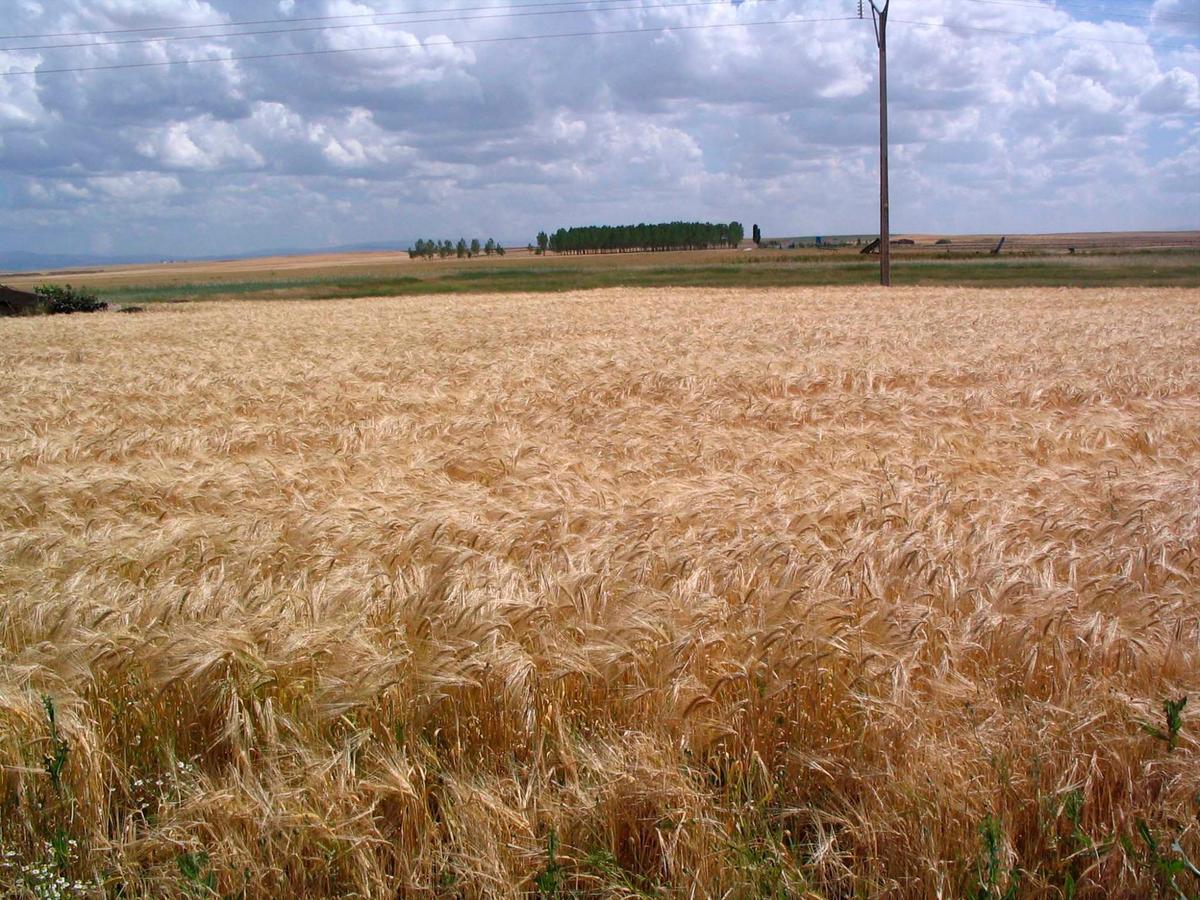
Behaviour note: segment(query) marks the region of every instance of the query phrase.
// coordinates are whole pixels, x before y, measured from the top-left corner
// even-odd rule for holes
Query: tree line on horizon
[[[744,237],[744,227],[739,223],[677,222],[615,226],[591,226],[560,228],[551,235],[543,231],[538,234],[535,253],[614,253],[691,249],[706,249],[714,247],[736,247]]]
[[[460,238],[456,244],[449,240],[440,241],[419,239],[408,251],[410,258],[446,258],[452,256],[460,258],[471,258],[480,254],[504,256],[506,251],[502,245],[490,237],[484,245],[476,237],[468,243],[464,238]]]

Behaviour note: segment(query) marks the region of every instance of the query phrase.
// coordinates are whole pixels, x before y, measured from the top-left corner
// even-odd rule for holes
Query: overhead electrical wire
[[[912,20],[891,16],[888,20],[921,27],[934,27],[1004,35],[1062,39],[1071,42],[1080,42],[1135,46],[1149,46],[1149,40],[1141,41],[1077,36],[1058,32],[1037,32],[982,26],[977,26],[946,22],[933,22],[918,20]]]
[[[1070,12],[1074,10],[1081,12],[1114,19],[1131,19],[1141,21],[1163,21],[1184,24],[1195,24],[1200,29],[1200,20],[1193,17],[1160,14],[1154,15],[1142,13],[1124,12],[1113,13],[1096,9],[1090,4],[1069,2],[1069,0],[1060,0],[1052,5],[1024,0],[967,0],[972,2],[990,5],[1019,7],[1051,12]]]
[[[500,6],[461,7],[439,11],[425,10],[402,14],[378,14],[376,18],[387,16],[391,21],[328,25],[312,25],[295,28],[271,29],[213,34],[199,34],[130,38],[114,40],[35,45],[15,47],[0,47],[0,52],[22,52],[191,41],[278,35],[364,28],[377,28],[467,21],[590,13],[595,12],[713,6],[729,5],[729,0],[691,0],[687,2],[655,4],[631,3],[626,0],[559,0],[553,2]],[[968,0],[977,3],[1038,9],[1050,11],[1056,8],[1020,0]],[[482,15],[441,17],[441,12],[460,12],[486,11]],[[391,18],[398,15],[438,15],[434,18]],[[756,0],[761,3],[774,2],[779,0]],[[538,7],[537,11],[520,11],[534,7]]]
[[[1050,6],[1029,0],[967,0],[973,4],[985,4],[991,6],[1018,6],[1027,10],[1041,10],[1045,12],[1078,12],[1111,19],[1133,19],[1139,22],[1167,22],[1185,25],[1194,25],[1200,29],[1200,19],[1186,16],[1173,16],[1161,13],[1155,14],[1140,12],[1107,12],[1093,7],[1089,4],[1083,4],[1061,0]]]
[[[408,10],[390,13],[386,12],[300,17],[278,17],[266,19],[190,24],[145,26],[131,28],[68,32],[26,34],[22,35],[0,35],[0,40],[18,40],[66,37],[78,37],[134,33],[142,33],[167,30],[190,30],[208,28],[221,28],[286,23],[297,23],[375,18],[395,15],[416,14],[421,12],[438,13],[458,11],[471,11],[488,7],[449,7],[429,10]],[[519,5],[523,7],[537,7],[557,4],[536,2]],[[592,0],[574,0],[582,4]]]
[[[432,9],[298,17],[280,17],[220,22],[146,26],[82,31],[48,32],[0,35],[0,40],[35,40],[56,38],[148,33],[158,31],[183,31],[265,25],[345,21],[397,16],[483,10],[502,8],[517,9],[590,3],[594,0],[560,0],[560,2],[538,2],[500,7],[445,7]],[[984,2],[1051,10],[1063,8],[1073,8],[1099,15],[1119,15],[1105,11],[1105,7],[1122,6],[1114,0],[1101,0],[1097,3],[1091,3],[1086,0],[1050,0],[1045,4],[1015,0],[972,0],[972,2]],[[1193,17],[1182,15],[1137,13],[1132,11],[1119,13],[1122,17],[1178,22],[1185,24],[1200,23]]]
[[[276,19],[237,23],[183,26],[161,26],[156,28],[130,30],[135,31],[159,31],[208,28],[229,28],[257,24],[286,24],[347,19],[394,19],[399,16],[440,16],[448,13],[535,10],[547,8],[575,7],[587,12],[595,3],[617,2],[617,0],[541,0],[537,2],[520,4],[455,6],[388,13],[361,14],[352,16],[307,17],[292,19]],[[284,28],[277,31],[225,32],[202,35],[163,35],[126,41],[96,42],[83,42],[71,44],[31,45],[3,48],[9,50],[26,50],[97,46],[112,44],[231,37],[247,35],[376,27],[393,23],[372,21],[347,24],[337,24],[295,28]],[[87,32],[77,34],[56,36],[99,36],[118,32]],[[516,11],[513,15],[527,15]],[[17,39],[0,37],[1,40]]]
[[[133,45],[233,38],[367,28],[376,28],[456,22],[631,10],[643,10],[730,5],[728,0],[685,0],[685,2],[648,4],[626,0],[566,0],[562,3],[527,4],[544,7],[571,6],[566,9],[545,9],[523,12],[492,12],[481,15],[410,19],[381,22],[332,25],[315,25],[296,28],[259,30],[212,35],[190,35],[124,39],[105,41],[11,47],[0,47],[0,52],[18,52],[125,45]],[[521,5],[508,7],[473,7],[466,10],[502,10],[522,9]],[[580,3],[598,3],[603,5],[579,6]],[[780,0],[756,0],[761,3],[776,2]]]
[[[744,27],[775,26],[824,22],[859,21],[857,15],[795,19],[760,20],[744,22],[657,25],[650,27],[504,36],[458,40],[449,39],[445,42],[295,50],[215,57],[31,69],[0,72],[0,78],[95,71],[169,67],[177,65],[248,61],[391,50],[406,50],[540,40],[623,35]],[[1147,42],[1071,35],[1054,32],[1039,32],[892,17],[892,21],[919,27],[934,27],[1013,36],[1055,38],[1076,42],[1145,46]],[[723,5],[728,0],[686,0],[686,2],[649,6],[642,4],[588,9],[550,10],[539,13],[508,13],[370,24],[379,26],[431,24],[479,19],[558,14],[569,12],[595,12],[697,6]],[[548,0],[535,4],[523,4],[505,8],[573,6],[590,0]],[[153,38],[85,44],[81,46],[104,46],[108,44],[171,42],[174,38]],[[315,26],[302,29],[285,29],[263,33],[282,33],[362,26]],[[1017,0],[972,0],[1013,5],[1030,5]],[[181,39],[236,37],[240,34],[187,36]],[[37,48],[0,48],[0,52],[18,52]],[[490,7],[467,7],[460,10],[485,9]],[[598,0],[610,4],[621,0]]]
[[[1058,2],[1068,2],[1083,6],[1093,6],[1098,9],[1108,7],[1112,7],[1132,9],[1132,8],[1145,9],[1146,5],[1142,0],[1128,0],[1128,2],[1118,2],[1118,0],[1098,0],[1094,3],[1089,2],[1089,0],[1058,0]]]
[[[93,66],[22,70],[0,72],[0,77],[33,76],[48,74],[166,67],[178,65],[248,61],[391,50],[412,50],[537,40],[690,31],[743,27],[788,25],[830,22],[859,21],[858,16],[841,16],[800,19],[762,20],[743,22],[713,23],[685,25],[661,25],[652,27],[568,32],[544,34],[479,38],[421,44],[396,44],[362,47],[326,48],[231,56],[129,63],[108,64]]]

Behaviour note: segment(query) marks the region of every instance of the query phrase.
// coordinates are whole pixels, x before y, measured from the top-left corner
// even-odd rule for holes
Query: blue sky
[[[117,34],[0,39],[0,72],[39,71],[0,78],[0,250],[184,256],[462,234],[525,242],[541,228],[671,218],[734,219],[761,224],[766,234],[865,233],[875,228],[877,160],[875,46],[869,21],[807,21],[855,15],[856,0],[748,0],[738,4],[689,0],[625,0],[516,10],[531,0],[304,0],[227,2],[195,0],[8,0],[5,35],[148,29]],[[1001,232],[1200,227],[1200,0],[1067,0],[1057,5],[1030,0],[896,0],[889,33],[894,231]],[[51,74],[44,70],[328,50],[351,51],[294,57]],[[646,33],[532,41],[492,39],[564,32],[652,29]],[[237,29],[180,28],[251,19],[280,21]],[[288,33],[221,38],[218,32],[310,28]],[[121,43],[165,34],[200,38],[160,43]],[[415,11],[425,16],[451,20],[415,25]]]

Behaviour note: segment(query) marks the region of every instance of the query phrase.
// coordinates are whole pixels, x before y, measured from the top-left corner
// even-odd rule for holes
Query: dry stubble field
[[[0,881],[12,892],[160,895],[579,896],[1188,896],[1200,889],[1188,865],[1200,859],[1200,291],[817,289],[768,292],[618,290],[562,295],[179,306],[141,314],[0,321]],[[1187,696],[1180,728],[1168,724],[1162,702]]]

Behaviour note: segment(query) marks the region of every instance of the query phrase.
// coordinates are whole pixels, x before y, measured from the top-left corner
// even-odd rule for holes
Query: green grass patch
[[[101,298],[116,304],[227,299],[317,299],[434,294],[522,292],[555,292],[613,287],[671,287],[760,288],[829,285],[870,285],[878,282],[878,260],[859,257],[776,259],[749,264],[740,260],[711,264],[654,266],[645,255],[625,265],[573,265],[566,263],[422,270],[419,274],[374,274],[336,277],[288,278],[128,286],[102,289]],[[894,285],[936,285],[1018,287],[1200,286],[1200,252],[1147,255],[943,259],[931,258],[903,259],[893,262]]]

